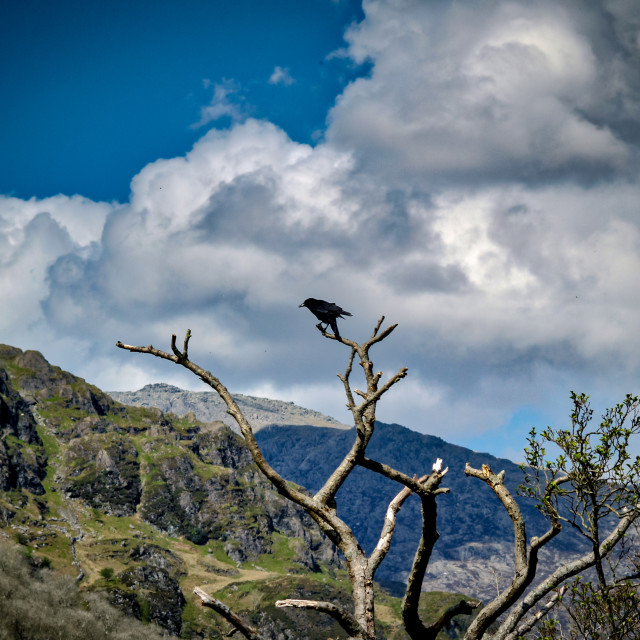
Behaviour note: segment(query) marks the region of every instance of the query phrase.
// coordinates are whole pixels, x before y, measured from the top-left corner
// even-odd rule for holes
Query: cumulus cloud
[[[268,80],[269,84],[282,84],[288,86],[294,83],[295,81],[290,72],[290,68],[283,68],[279,66],[275,66],[274,70]]]
[[[239,93],[239,86],[232,80],[224,79],[219,83],[213,83],[213,95],[210,103],[204,106],[200,110],[200,120],[192,125],[193,128],[198,128],[210,123],[215,122],[223,118],[228,118],[233,122],[242,121],[246,116]],[[204,85],[206,89],[211,85],[210,81],[205,80]]]
[[[61,256],[86,255],[96,249],[101,236],[103,226],[108,213],[116,209],[117,205],[93,202],[81,197],[57,196],[40,200],[33,198],[27,201],[9,197],[0,197],[0,294],[2,301],[2,312],[0,316],[0,332],[6,341],[24,344],[38,336],[38,344],[45,344],[49,331],[42,312],[41,303],[49,294],[48,270]]]
[[[156,379],[191,386],[198,384],[160,362],[136,360],[112,347],[115,340],[166,347],[171,334],[193,329],[192,356],[224,379],[233,390],[294,400],[346,420],[341,388],[334,375],[343,369],[345,353],[338,344],[321,340],[307,311],[296,306],[308,296],[334,300],[355,315],[341,322],[342,334],[364,340],[381,314],[400,325],[374,358],[387,375],[407,364],[411,373],[381,407],[380,417],[457,440],[505,428],[524,404],[566,413],[568,390],[599,392],[615,400],[638,385],[640,235],[637,142],[630,134],[638,124],[636,72],[630,64],[638,50],[628,28],[629,6],[621,0],[583,11],[582,4],[482,2],[450,3],[365,1],[365,20],[348,31],[348,53],[355,61],[372,60],[372,73],[348,86],[331,111],[326,141],[314,147],[296,142],[271,123],[235,117],[231,88],[217,84],[207,122],[226,115],[238,120],[225,129],[210,129],[185,156],[153,162],[132,179],[130,202],[115,206],[62,196],[44,201],[0,200],[1,289],[12,308],[1,318],[6,336],[47,336],[49,354],[61,355],[58,363],[104,387],[131,388]],[[504,446],[517,448],[520,431]]]
[[[356,80],[344,92],[331,112],[328,138],[338,146],[356,149],[359,162],[369,171],[378,169],[430,180],[524,181],[529,182],[556,180],[563,176],[591,180],[600,173],[624,170],[633,155],[618,126],[629,116],[629,107],[639,108],[638,93],[629,90],[630,82],[615,82],[613,78],[637,76],[632,60],[625,60],[618,45],[606,42],[606,20],[596,2],[589,5],[551,2],[521,3],[486,1],[445,5],[408,0],[401,2],[364,2],[365,20],[349,29],[347,54],[358,62],[373,61],[372,76]]]

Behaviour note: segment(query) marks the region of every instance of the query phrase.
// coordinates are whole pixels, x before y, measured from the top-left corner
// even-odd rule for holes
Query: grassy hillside
[[[89,593],[99,593],[119,610],[146,623],[156,623],[165,632],[187,638],[222,637],[231,629],[210,610],[202,608],[191,592],[196,585],[244,613],[270,638],[293,628],[296,640],[316,640],[347,637],[330,618],[319,614],[276,609],[274,601],[288,597],[322,598],[348,603],[349,584],[337,554],[307,515],[280,497],[258,473],[241,438],[221,423],[202,424],[192,417],[178,418],[151,408],[123,406],[83,380],[52,366],[38,353],[0,345],[0,542],[19,547],[32,566],[49,569],[36,577],[40,584],[64,580],[70,599],[79,607],[95,608]],[[399,600],[381,592],[376,606],[382,637],[400,640]],[[433,614],[450,603],[451,594],[425,594],[423,606]],[[2,627],[3,638],[21,637]],[[0,572],[11,573],[5,565]]]

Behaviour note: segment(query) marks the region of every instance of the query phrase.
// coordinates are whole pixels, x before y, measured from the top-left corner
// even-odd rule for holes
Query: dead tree
[[[326,332],[322,326],[317,326],[325,338],[338,341],[351,349],[345,373],[339,375],[355,425],[355,440],[350,450],[314,496],[290,484],[267,463],[257,443],[252,428],[226,387],[212,374],[191,361],[188,354],[191,331],[187,331],[181,351],[176,345],[176,335],[171,336],[171,354],[149,346],[134,346],[116,342],[117,347],[133,352],[147,353],[173,362],[190,370],[219,394],[238,425],[256,465],[282,496],[302,507],[344,555],[352,587],[352,611],[329,602],[287,599],[276,602],[277,607],[295,607],[321,611],[334,618],[348,634],[351,640],[375,640],[374,599],[374,575],[390,548],[399,509],[413,492],[420,499],[422,509],[421,538],[415,555],[402,605],[402,616],[405,629],[412,640],[434,640],[441,629],[456,615],[472,613],[480,603],[464,599],[448,609],[438,620],[428,623],[420,619],[418,607],[422,584],[433,548],[438,538],[436,497],[450,491],[440,486],[448,468],[442,469],[442,461],[438,459],[429,473],[410,476],[367,456],[366,449],[374,432],[376,406],[382,396],[408,374],[405,367],[382,383],[382,372],[375,372],[369,353],[372,347],[389,336],[397,325],[382,329],[384,316],[378,322],[370,338],[361,344]],[[497,495],[513,522],[515,542],[515,574],[510,585],[492,601],[481,608],[465,635],[465,640],[513,640],[531,628],[540,617],[539,609],[551,606],[539,603],[567,579],[602,560],[621,539],[630,525],[640,514],[640,504],[634,503],[626,506],[620,513],[619,523],[605,540],[597,539],[591,552],[563,566],[524,597],[536,573],[538,554],[541,548],[560,532],[562,525],[557,505],[558,487],[572,479],[571,473],[540,486],[540,507],[549,519],[549,530],[539,538],[527,539],[524,519],[515,499],[504,485],[504,471],[496,474],[485,464],[480,470],[466,466],[465,473],[482,481]],[[368,557],[350,527],[337,515],[335,496],[349,475],[358,465],[404,485],[389,505],[377,545]],[[260,633],[221,602],[196,591],[205,606],[211,607],[224,617],[247,639],[260,640]],[[366,390],[352,389],[351,376],[355,360],[363,368]],[[488,632],[502,616],[498,631]]]
[[[226,387],[213,375],[190,360],[188,350],[191,332],[187,331],[181,351],[176,345],[176,336],[172,335],[171,354],[151,346],[141,347],[117,343],[118,347],[133,352],[147,353],[176,363],[190,370],[219,394],[238,425],[255,463],[280,494],[305,509],[325,534],[340,550],[344,556],[353,590],[353,609],[349,611],[332,603],[304,600],[282,600],[276,603],[280,607],[298,607],[322,611],[333,617],[353,639],[375,640],[374,599],[374,577],[377,569],[389,550],[395,528],[396,514],[411,493],[417,494],[422,502],[423,521],[421,542],[415,558],[403,611],[404,620],[424,638],[435,638],[438,632],[454,615],[472,610],[476,603],[464,601],[449,611],[433,624],[425,625],[420,621],[417,611],[420,589],[431,552],[438,536],[436,529],[436,496],[449,491],[440,485],[448,469],[441,469],[441,460],[436,463],[430,473],[412,477],[367,457],[366,448],[374,432],[376,403],[390,388],[407,375],[407,368],[402,369],[381,384],[382,372],[375,372],[369,353],[371,348],[391,334],[397,324],[381,330],[384,317],[378,322],[370,338],[361,344],[323,332],[327,339],[337,339],[351,349],[345,373],[339,376],[344,386],[348,406],[353,416],[355,428],[355,440],[350,450],[317,493],[312,496],[293,487],[267,463],[257,443],[252,428]],[[378,544],[368,557],[350,527],[336,514],[335,495],[358,464],[405,485],[389,505]],[[353,389],[350,380],[355,358],[364,371],[366,390]],[[255,638],[256,631],[230,611],[225,616],[246,638]],[[205,603],[223,614],[224,604]]]

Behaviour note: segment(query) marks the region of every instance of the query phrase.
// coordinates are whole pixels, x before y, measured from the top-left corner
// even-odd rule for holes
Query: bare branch
[[[424,578],[433,548],[439,537],[436,527],[437,511],[435,496],[431,495],[420,495],[422,506],[422,528],[420,540],[408,579],[404,598],[402,604],[402,616],[405,629],[412,640],[432,640],[438,633],[430,634],[427,626],[422,622],[418,611],[421,589]]]
[[[429,626],[425,625],[420,618],[418,610],[422,584],[433,548],[439,536],[436,529],[437,515],[437,508],[435,496],[446,490],[438,488],[449,467],[441,471],[442,459],[438,458],[434,464],[432,473],[417,480],[418,488],[417,492],[420,498],[422,507],[422,526],[421,537],[408,580],[405,594],[402,605],[402,615],[405,629],[412,640],[434,640],[446,619],[439,627],[437,622]],[[385,475],[392,470],[387,467]],[[410,489],[406,487],[399,495]]]
[[[398,325],[397,323],[386,328],[380,333],[377,333],[384,319],[383,315],[378,322],[378,324],[372,336],[363,346],[367,351],[370,347],[379,342],[383,340],[396,329]]]
[[[190,329],[187,329],[183,345],[183,354],[185,358],[188,358],[188,345],[192,334]]]
[[[376,325],[374,329],[372,334],[372,338],[374,338],[377,334],[380,328],[384,321],[385,317],[385,315],[381,316]]]
[[[326,481],[323,487],[314,496],[315,500],[322,505],[326,505],[329,500],[334,497],[337,492],[360,459],[371,437],[373,432],[372,428],[368,429],[360,429],[356,428],[356,440],[349,451],[336,469]]]
[[[308,609],[312,609],[326,613],[336,620],[349,635],[356,638],[362,638],[366,640],[375,640],[375,638],[366,632],[357,621],[354,616],[344,609],[332,603],[321,601],[294,599],[277,600],[275,604],[278,608],[292,607]]]
[[[388,335],[395,326],[385,329],[381,334],[377,332],[384,318],[381,318],[372,336],[366,344],[360,345],[347,339],[341,341],[350,346],[352,350],[347,369],[344,376],[339,376],[343,382],[348,401],[347,405],[353,414],[356,431],[356,440],[351,449],[340,464],[326,481],[322,488],[316,493],[315,498],[321,504],[326,504],[337,492],[353,469],[359,462],[373,433],[375,421],[375,406],[380,397],[394,384],[407,375],[407,369],[403,368],[378,389],[377,384],[379,376],[372,371],[373,364],[368,358],[368,349],[374,342],[378,342]],[[354,392],[365,399],[361,404],[355,405],[349,379],[352,369],[353,361],[357,352],[367,381],[367,391],[354,390]]]
[[[518,628],[516,633],[518,637],[523,635],[531,630],[535,624],[537,624],[542,618],[546,616],[562,597],[569,587],[566,583],[557,591],[556,591],[549,601],[544,604],[534,615],[529,616]]]
[[[355,402],[351,391],[349,379],[352,371],[353,362],[356,352],[357,352],[355,348],[352,348],[351,351],[346,370],[344,375],[338,374],[338,376],[343,383],[348,402],[347,404],[347,408],[352,411],[355,407]]]
[[[614,582],[616,585],[624,583],[628,581],[640,578],[640,571],[620,578],[616,578]]]
[[[427,627],[429,633],[433,634],[431,637],[435,638],[442,629],[457,615],[471,615],[474,611],[476,609],[482,605],[482,601],[460,600],[459,602],[446,609],[444,613],[439,617],[437,621]]]
[[[383,330],[382,333],[378,333],[383,322],[384,322],[385,316],[381,316],[374,329],[371,338],[361,346],[366,350],[367,350],[374,344],[386,338],[398,325],[396,324],[390,326]],[[358,346],[355,342],[343,337],[338,338],[333,334],[328,333],[325,328],[323,328],[321,323],[316,325],[316,326],[326,338],[336,340],[351,347]]]
[[[306,494],[296,489],[284,480],[266,461],[257,443],[252,428],[228,390],[215,376],[192,362],[182,354],[173,355],[155,348],[151,344],[147,347],[140,347],[124,344],[118,340],[115,346],[133,352],[147,353],[180,364],[194,373],[202,380],[216,391],[227,406],[228,412],[235,420],[255,462],[261,471],[274,486],[279,493],[309,511],[313,511],[320,517],[331,523],[334,528],[342,533],[350,532],[347,527],[335,514]],[[175,346],[175,336],[172,340],[172,346]],[[190,336],[188,330],[185,344]]]
[[[211,596],[197,586],[193,591],[201,600],[202,606],[211,608],[227,620],[233,626],[249,640],[265,640],[261,635],[242,618],[235,613],[226,605],[219,600]]]
[[[436,480],[436,475],[426,476],[428,478],[432,478],[431,483],[422,483],[415,477],[410,476],[394,469],[388,465],[379,462],[366,457],[364,457],[359,461],[359,465],[402,484],[418,494],[431,494],[435,495],[449,492],[449,488],[434,488],[431,486]],[[448,467],[439,472],[440,479],[438,479],[438,485],[442,477],[448,472]]]
[[[372,576],[376,573],[375,572],[389,550],[395,529],[397,513],[412,492],[410,488],[405,487],[393,498],[388,507],[379,540],[369,559],[369,570]],[[425,481],[430,476],[426,475],[416,481],[418,484]]]
[[[403,367],[380,388],[374,392],[365,394],[356,390],[358,394],[365,398],[364,402],[357,406],[357,409],[362,413],[370,406],[376,403],[384,393],[390,389],[395,384],[405,377],[406,377],[409,368]]]
[[[172,334],[171,341],[171,348],[176,357],[180,359],[183,358],[183,354],[179,351],[176,345],[176,334]],[[188,332],[186,333],[189,333],[189,329]]]

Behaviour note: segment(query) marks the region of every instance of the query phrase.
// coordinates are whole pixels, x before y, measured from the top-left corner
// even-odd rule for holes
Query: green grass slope
[[[171,635],[187,638],[220,638],[229,633],[229,625],[211,611],[200,606],[192,591],[197,585],[245,615],[271,639],[290,629],[297,640],[322,640],[347,637],[330,618],[320,614],[276,609],[275,600],[291,597],[327,599],[348,605],[349,583],[336,552],[305,513],[283,500],[257,471],[241,438],[221,423],[201,423],[191,417],[180,418],[151,408],[123,406],[87,382],[49,364],[39,353],[0,345],[0,541],[29,559],[28,568],[19,568],[19,559],[0,564],[0,584],[11,583],[11,575],[29,576],[46,591],[60,589],[73,611],[104,611],[104,600],[122,612]],[[406,639],[400,627],[400,601],[380,591],[376,609],[382,638]],[[452,594],[424,594],[423,608],[430,618],[452,602]],[[10,630],[12,622],[0,617],[0,638],[35,637]],[[75,620],[76,614],[62,610],[45,615],[34,609],[34,619],[55,618]],[[101,637],[122,637],[107,630]]]

